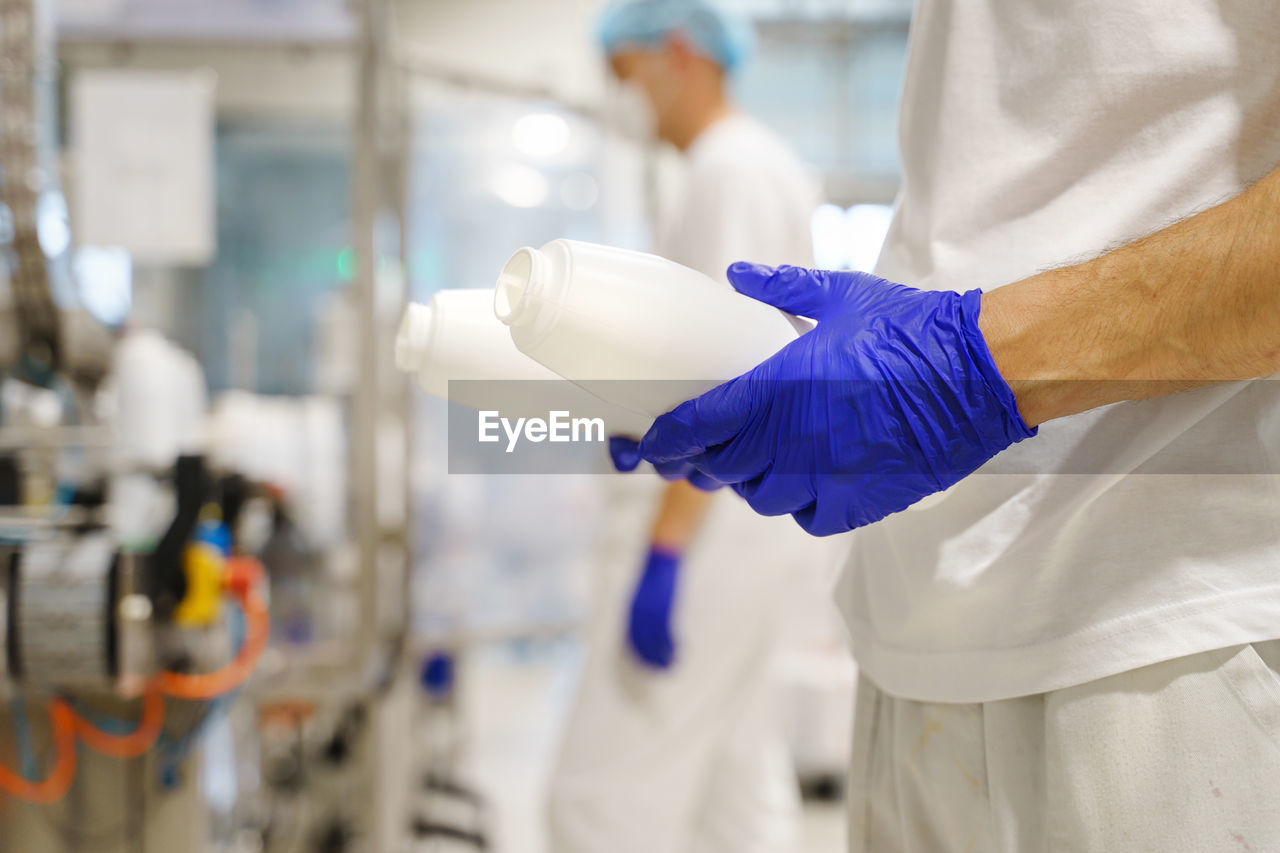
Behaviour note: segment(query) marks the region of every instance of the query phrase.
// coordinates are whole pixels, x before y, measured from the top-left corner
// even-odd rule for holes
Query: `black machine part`
[[[175,466],[174,475],[177,508],[175,518],[148,559],[149,590],[156,616],[167,621],[187,593],[187,581],[183,560],[186,547],[195,532],[202,509],[212,494],[212,482],[203,456],[192,455],[179,457]]]

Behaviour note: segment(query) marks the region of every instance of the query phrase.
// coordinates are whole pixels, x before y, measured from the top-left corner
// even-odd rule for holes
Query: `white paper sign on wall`
[[[76,241],[82,245],[117,246],[127,249],[138,264],[200,265],[209,262],[216,250],[214,183],[214,97],[217,77],[209,68],[190,71],[92,70],[80,71],[72,81],[70,121],[74,160],[73,197],[73,227]]]

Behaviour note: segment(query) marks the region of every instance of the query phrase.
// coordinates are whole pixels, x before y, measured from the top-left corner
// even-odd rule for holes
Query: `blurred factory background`
[[[600,484],[595,476],[449,476],[444,448],[444,409],[392,370],[390,346],[403,304],[449,287],[488,287],[512,248],[565,237],[643,249],[677,172],[667,155],[612,130],[605,66],[593,44],[594,0],[0,0],[0,259],[4,270],[0,434],[6,661],[0,668],[0,762],[18,776],[0,790],[0,851],[486,851],[541,853],[542,786],[576,671]],[[736,84],[740,103],[789,140],[821,178],[827,202],[813,213],[814,252],[821,267],[871,267],[897,190],[896,117],[910,0],[739,0],[759,33],[759,57]],[[838,795],[847,754],[853,668],[834,631],[784,663],[794,756],[811,800],[806,842],[813,853],[844,849]],[[257,637],[252,587],[258,572],[271,616],[270,636]],[[195,602],[202,575],[188,543],[209,545],[213,590]],[[228,672],[220,684],[190,682],[192,671]],[[65,785],[38,786],[73,765]]]

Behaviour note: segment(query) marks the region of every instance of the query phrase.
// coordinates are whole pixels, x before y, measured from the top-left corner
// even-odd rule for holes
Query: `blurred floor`
[[[804,853],[844,853],[847,849],[846,816],[843,801],[823,803],[805,803],[804,834],[805,844]]]
[[[525,653],[503,648],[476,653],[468,662],[465,675],[475,782],[492,802],[494,853],[547,853],[543,809],[544,785],[554,759],[558,727],[571,701],[578,651],[566,643]],[[838,853],[846,849],[843,809],[839,803],[808,803],[805,808],[804,853]]]

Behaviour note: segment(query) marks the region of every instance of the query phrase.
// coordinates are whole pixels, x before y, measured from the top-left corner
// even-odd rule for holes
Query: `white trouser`
[[[787,577],[787,558],[813,550],[809,539],[787,519],[759,519],[733,494],[717,497],[700,537],[682,565],[674,619],[676,662],[669,671],[648,671],[636,663],[625,641],[625,620],[644,551],[644,531],[651,517],[656,493],[649,489],[645,498],[614,507],[634,528],[602,556],[587,637],[588,656],[551,787],[550,827],[553,853],[791,853],[798,847],[799,803],[784,731],[776,715],[776,683],[773,670],[788,587],[804,587],[803,578]],[[821,583],[813,583],[814,597],[821,603]]]
[[[1188,656],[1047,694],[979,704],[925,703],[890,697],[863,676],[858,688],[853,769],[850,780],[850,850],[859,853],[1034,853],[1048,851],[1244,853],[1280,850],[1280,640]]]

